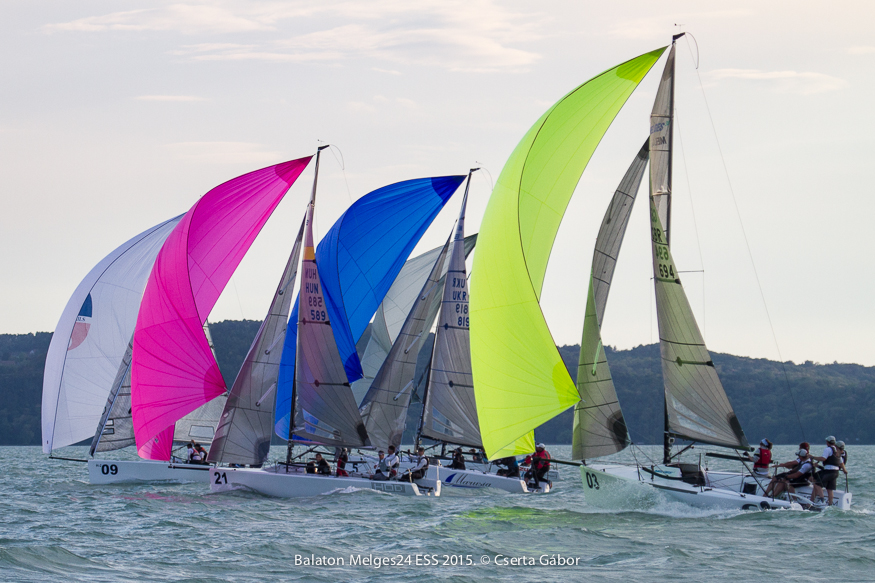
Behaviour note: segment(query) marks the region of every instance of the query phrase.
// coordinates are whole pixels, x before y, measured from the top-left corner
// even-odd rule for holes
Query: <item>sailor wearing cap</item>
[[[767,439],[765,438],[761,440],[759,449],[751,459],[749,455],[748,458],[753,460],[754,471],[753,471],[755,476],[768,477],[770,465],[772,461],[772,443]]]
[[[526,480],[532,484],[534,488],[538,488],[541,481],[546,481],[546,475],[550,468],[550,462],[551,456],[546,450],[546,445],[539,442],[536,446],[536,452],[531,455],[531,465],[530,469],[526,474]]]
[[[834,436],[828,436],[826,439],[826,446],[821,457],[813,457],[813,459],[823,463],[823,469],[816,473],[813,488],[811,500],[815,501],[823,496],[823,489],[826,489],[828,494],[828,503],[831,507],[833,503],[833,494],[836,487],[836,480],[840,469],[847,473],[843,463],[840,451],[836,444],[836,440]]]

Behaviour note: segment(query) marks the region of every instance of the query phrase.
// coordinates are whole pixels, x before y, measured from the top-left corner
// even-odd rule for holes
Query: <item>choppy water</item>
[[[501,492],[448,492],[438,499],[394,497],[368,490],[341,493],[309,499],[279,500],[242,492],[211,494],[206,484],[156,484],[93,486],[88,483],[86,465],[45,459],[38,447],[0,447],[0,579],[7,581],[398,581],[425,580],[450,581],[577,581],[585,576],[607,581],[718,580],[875,581],[875,447],[862,446],[849,449],[854,510],[847,512],[707,512],[664,501],[644,510],[605,512],[587,507],[577,468],[561,466],[562,479],[550,495],[512,495]],[[550,560],[552,555],[579,559],[576,567],[495,565],[496,555]],[[354,555],[425,562],[436,560],[438,565],[350,566]],[[296,556],[343,558],[344,566],[295,566]],[[472,565],[444,565],[445,555],[471,559]],[[567,459],[570,447],[550,447],[554,457]],[[776,458],[787,459],[793,447],[777,447]],[[84,456],[86,448],[69,448],[61,454]],[[651,455],[658,455],[658,448],[646,448]]]

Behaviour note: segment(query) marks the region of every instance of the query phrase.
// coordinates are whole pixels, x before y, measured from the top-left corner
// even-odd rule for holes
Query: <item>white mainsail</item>
[[[650,152],[650,186],[661,223],[666,228],[666,235],[669,236],[671,231],[671,205],[672,183],[671,177],[673,130],[675,51],[676,46],[674,41],[669,52],[650,118],[649,148]]]
[[[586,459],[608,455],[622,450],[630,444],[629,434],[619,403],[602,343],[600,329],[615,268],[630,216],[648,162],[648,143],[645,142],[630,166],[612,198],[599,230],[594,251],[577,374],[577,387],[582,400],[575,407],[572,449],[572,459]]]
[[[476,408],[471,365],[469,319],[469,297],[464,248],[464,223],[470,177],[470,173],[449,255],[449,265],[443,289],[441,307],[436,329],[434,346],[423,407],[422,425],[420,431],[422,436],[459,445],[482,447]]]
[[[68,302],[56,328],[47,355],[43,384],[42,407],[42,444],[44,453],[93,437],[109,393],[113,387],[133,332],[146,283],[157,255],[166,238],[181,219],[181,215],[141,233],[116,249],[97,264],[81,282]]]
[[[283,347],[300,257],[304,226],[302,222],[292,250],[271,304],[269,311],[258,332],[231,389],[208,456],[210,462],[259,466],[263,464],[269,452],[273,428],[276,388]]]

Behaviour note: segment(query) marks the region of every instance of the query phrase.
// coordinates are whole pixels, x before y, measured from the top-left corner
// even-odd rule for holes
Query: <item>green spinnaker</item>
[[[614,67],[579,86],[553,105],[530,129],[512,153],[498,179],[483,218],[474,260],[470,308],[472,367],[478,415],[485,452],[491,460],[508,451],[518,451],[524,446],[513,442],[532,443],[532,430],[578,402],[579,394],[557,350],[539,305],[548,259],[565,209],[593,152],[624,103],[664,51],[665,46]]]

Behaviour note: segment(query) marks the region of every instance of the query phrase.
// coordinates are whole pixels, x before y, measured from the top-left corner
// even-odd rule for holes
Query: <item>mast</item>
[[[329,147],[329,145],[324,145],[317,148],[316,159],[314,173],[314,180],[305,220],[306,225],[312,234],[312,224],[318,178],[319,164],[321,155],[321,151]],[[291,463],[294,444],[293,440],[294,422],[295,418],[296,390],[295,375],[293,375],[292,394],[290,409],[289,426],[287,440],[287,460],[286,458],[287,469]],[[305,250],[305,260],[313,253],[312,243],[312,235],[305,243],[309,243],[309,248]]]
[[[651,137],[655,126],[654,118],[659,117],[665,118],[668,150],[667,155],[667,164],[665,182],[665,192],[661,193],[665,196],[665,233],[666,241],[670,246],[670,239],[672,231],[671,222],[672,178],[673,156],[673,118],[675,95],[675,54],[676,40],[686,33],[680,33],[672,36],[672,44],[661,83],[665,83],[668,77],[669,91],[669,106],[667,115],[657,116],[656,108],[658,103],[654,105],[654,112],[651,116]],[[671,458],[671,447],[673,440],[670,436],[669,418],[667,402],[664,401],[663,463],[669,463]],[[651,178],[653,175],[653,169],[651,169]]]

